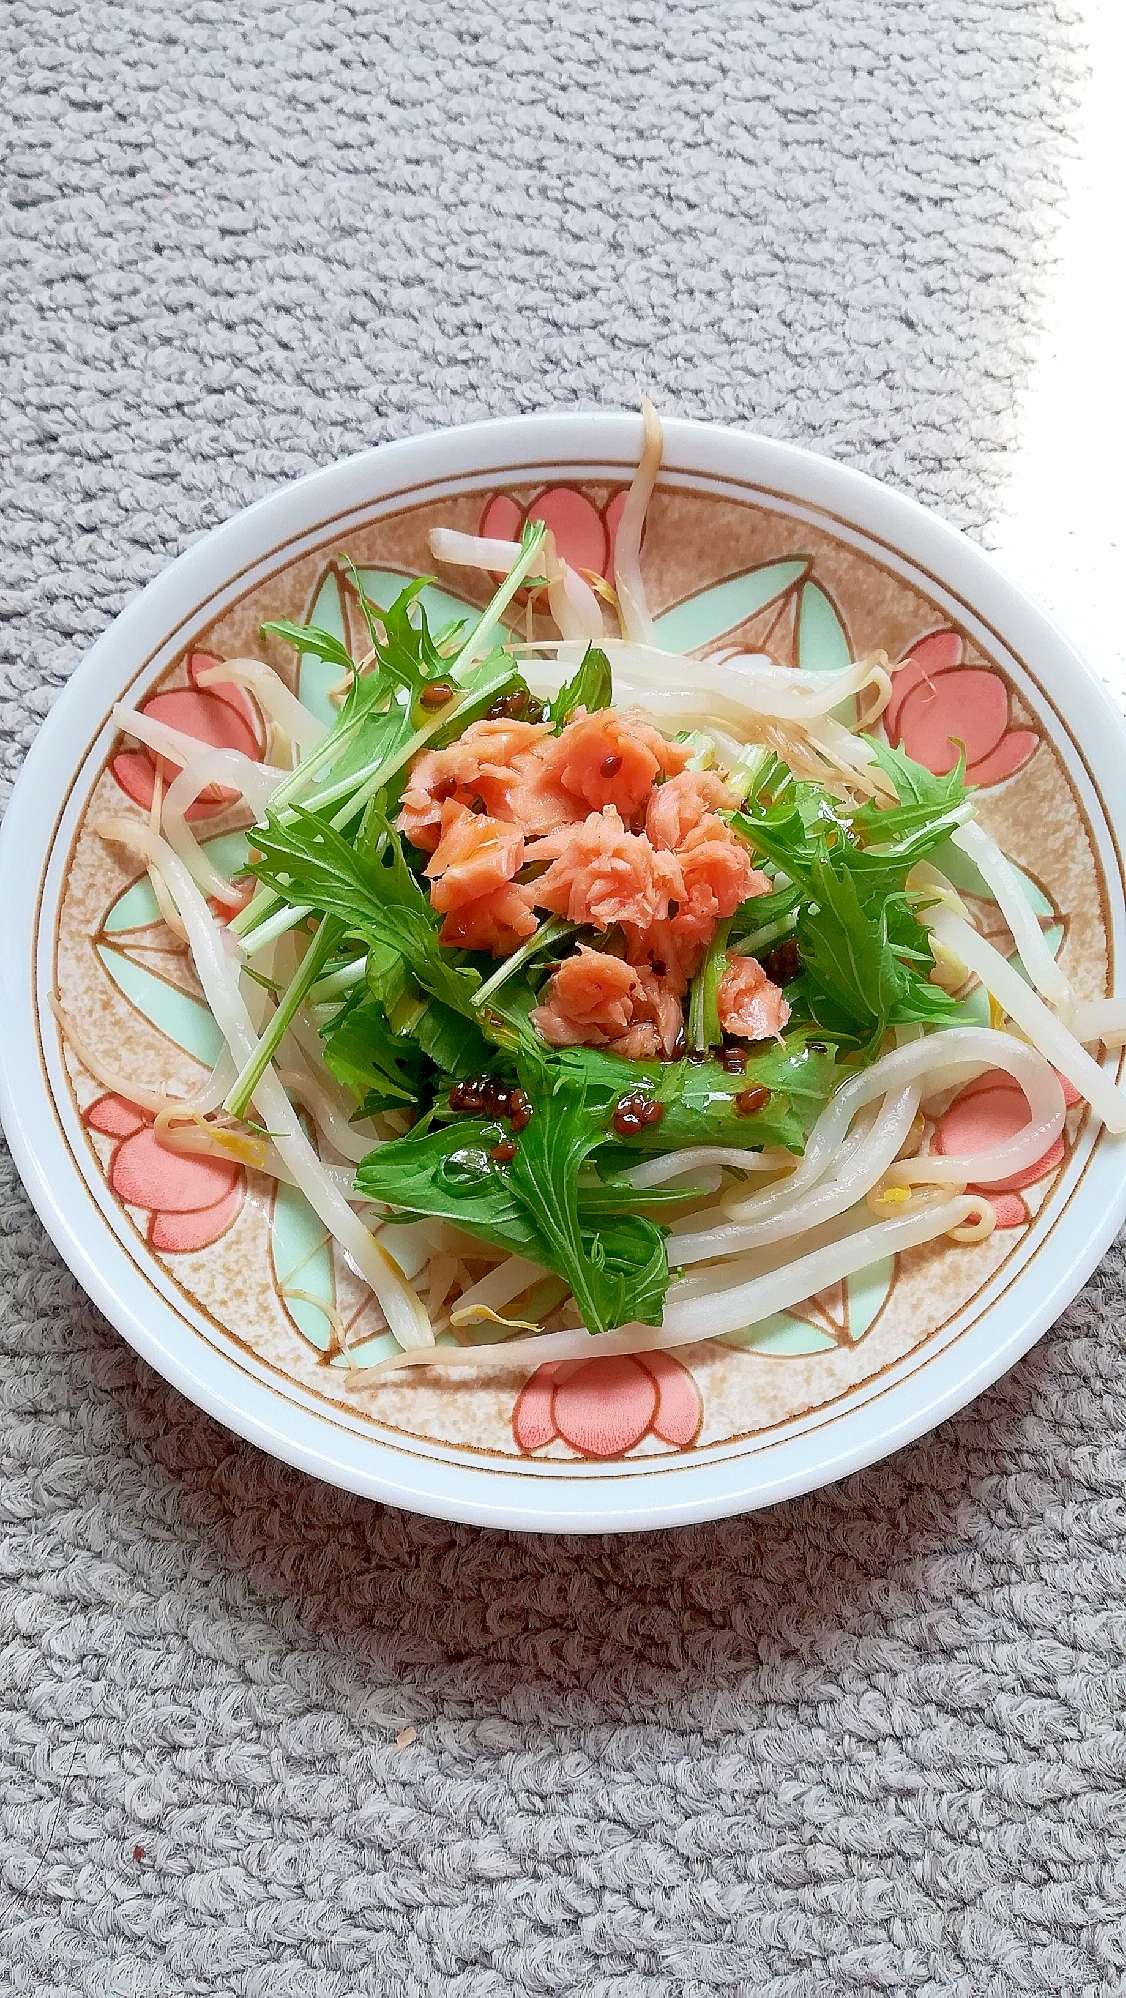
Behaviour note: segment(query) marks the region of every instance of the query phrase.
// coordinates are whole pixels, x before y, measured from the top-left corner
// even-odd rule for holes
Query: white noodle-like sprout
[[[1066,1111],[1061,1085],[1048,1062],[1036,1049],[991,1028],[960,1027],[944,1030],[888,1054],[838,1087],[813,1129],[801,1167],[779,1188],[747,1198],[740,1189],[730,1189],[720,1202],[729,1220],[762,1224],[792,1206],[838,1160],[842,1141],[858,1109],[895,1089],[918,1084],[924,1094],[933,1093],[942,1078],[965,1080],[970,1074],[994,1068],[1005,1069],[1023,1089],[1030,1107],[1030,1122],[1008,1140],[967,1160],[935,1158],[931,1178],[988,1185],[1030,1168],[1048,1151],[1062,1130]]]
[[[545,536],[546,567],[549,608],[560,633],[568,639],[601,645],[603,636],[602,614],[597,600],[588,583],[557,554],[553,532],[549,530]]]
[[[800,778],[807,778],[843,798],[855,794],[894,801],[894,785],[873,761],[870,747],[827,717],[815,717],[805,722],[788,722],[758,714],[718,695],[706,701],[689,685],[682,691],[645,687],[618,673],[614,681],[619,701],[637,703],[646,718],[668,735],[689,727],[705,730],[720,748],[722,741],[714,716],[721,714],[734,736],[734,751],[727,749],[728,768],[738,757],[743,746],[752,741],[772,750]]]
[[[478,536],[442,527],[430,529],[429,548],[434,559],[449,566],[479,569],[504,576],[508,573],[522,554],[522,544],[517,541]]]
[[[968,920],[969,914],[966,904],[945,875],[930,862],[923,860],[915,863],[907,877],[906,886],[913,891],[924,891],[935,900]]]
[[[630,486],[615,538],[614,561],[614,584],[624,636],[633,643],[659,648],[659,640],[648,609],[640,568],[640,546],[645,517],[660,467],[663,448],[663,435],[659,416],[648,397],[642,397],[643,448],[634,478]]]
[[[995,897],[1011,933],[1029,979],[1048,1005],[1067,1023],[1076,1001],[1071,983],[1050,950],[1038,920],[1024,892],[1016,872],[995,841],[974,821],[958,827],[951,840],[972,860]]]
[[[775,1173],[791,1170],[795,1164],[795,1155],[779,1147],[756,1151],[721,1145],[700,1145],[657,1156],[622,1172],[621,1177],[637,1190],[652,1188],[705,1167],[727,1166],[748,1172]]]
[[[1076,1002],[1069,1024],[1076,1039],[1085,1044],[1100,1042],[1109,1050],[1126,1044],[1126,999],[1112,997],[1101,1000]]]
[[[451,1322],[456,1326],[470,1322],[479,1314],[498,1311],[550,1272],[528,1259],[513,1255],[490,1271],[459,1298],[451,1314]]]
[[[234,909],[240,908],[244,900],[243,893],[215,868],[189,828],[186,819],[186,812],[211,781],[205,772],[201,761],[186,764],[172,782],[164,803],[163,816],[163,832],[168,842],[203,893]]]
[[[279,1079],[289,1095],[296,1095],[310,1113],[322,1134],[343,1159],[357,1164],[367,1157],[381,1142],[376,1135],[365,1136],[353,1127],[333,1102],[326,1089],[311,1075],[298,1070],[280,1070]]]
[[[67,1041],[84,1069],[108,1092],[119,1096],[139,1109],[158,1115],[163,1112],[183,1113],[197,1110],[202,1116],[218,1108],[228,1092],[237,1072],[228,1051],[224,1049],[215,1068],[194,1092],[182,1097],[144,1086],[130,1073],[106,1060],[94,1050],[55,992],[48,994],[48,1003]]]
[[[159,869],[152,864],[147,871],[160,914],[166,926],[180,941],[187,943],[186,932]],[[155,832],[160,832],[163,790],[163,778],[159,765],[154,771],[153,790],[150,812],[150,824]]]
[[[252,1133],[209,1123],[198,1110],[182,1107],[160,1112],[154,1122],[154,1138],[163,1148],[178,1153],[217,1158],[250,1166],[257,1170],[269,1170],[270,1142]]]
[[[708,1287],[695,1294],[691,1278],[670,1288],[661,1328],[634,1323],[593,1337],[583,1328],[464,1348],[441,1347],[396,1355],[365,1372],[366,1381],[375,1381],[404,1366],[422,1364],[479,1371],[501,1368],[532,1371],[544,1364],[685,1347],[742,1331],[888,1256],[931,1242],[980,1214],[982,1198],[963,1194],[889,1221],[877,1223],[740,1282],[738,1266],[723,1278],[725,1288],[717,1292]]]
[[[256,815],[261,812],[282,780],[293,773],[252,759],[234,748],[212,747],[158,719],[120,703],[113,708],[111,717],[121,731],[142,742],[154,752],[183,767],[196,762],[207,770],[206,783],[233,790],[242,796]]]
[[[749,1192],[738,1186],[730,1187],[719,1204],[730,1220],[763,1219],[790,1209],[833,1168],[839,1170],[845,1162],[852,1139],[849,1129],[852,1119],[848,1111],[830,1116],[839,1087],[813,1126],[800,1159],[787,1155],[793,1168],[782,1180],[768,1188]]]
[[[255,1103],[283,1162],[318,1215],[374,1291],[394,1336],[405,1346],[429,1344],[433,1336],[425,1309],[393,1260],[358,1219],[316,1155],[272,1066],[267,1067],[253,1094]],[[167,844],[138,822],[119,818],[102,821],[96,829],[103,835],[159,863],[187,928],[193,961],[208,1005],[241,1071],[254,1057],[259,1046],[239,986],[237,971],[225,951],[222,934],[189,872]]]
[[[431,1257],[428,1269],[427,1309],[433,1324],[441,1313],[457,1277],[458,1260],[448,1253],[440,1253]]]
[[[296,1178],[283,1163],[272,1143],[254,1133],[208,1122],[199,1111],[177,1108],[157,1114],[154,1124],[154,1137],[162,1148],[173,1152],[193,1154],[241,1164],[285,1184],[297,1186]]]
[[[196,685],[206,688],[219,683],[232,683],[248,689],[252,692],[260,708],[281,728],[288,739],[303,750],[314,749],[328,731],[328,726],[312,714],[290,690],[278,674],[264,662],[251,658],[237,658],[200,671],[196,676]]]
[[[881,797],[893,805],[899,800],[894,782],[879,766],[870,745],[829,714],[802,724],[811,747],[841,773],[854,788],[863,788],[867,795]]]
[[[699,1214],[681,1232],[674,1226],[667,1245],[670,1264],[677,1266],[735,1254],[769,1243],[802,1235],[853,1207],[892,1165],[910,1130],[920,1101],[919,1087],[912,1085],[901,1090],[856,1149],[846,1169],[808,1192],[797,1206],[765,1220],[740,1225],[725,1220],[714,1226],[701,1228],[698,1224],[709,1217]]]
[[[921,912],[934,937],[980,979],[984,987],[1052,1066],[1067,1078],[1112,1133],[1126,1132],[1126,1095],[1000,953],[964,921],[946,909]],[[975,1183],[983,1176],[974,1171]]]
[[[604,647],[613,667],[617,666],[647,697],[650,692],[681,693],[690,685],[693,696],[706,695],[709,709],[713,698],[730,702],[733,709],[782,720],[809,722],[827,714],[846,699],[873,687],[879,697],[878,714],[891,696],[891,680],[884,653],[872,654],[843,668],[823,673],[807,672],[776,664],[765,655],[736,654],[698,658],[605,640]]]
[[[553,535],[549,529],[544,541],[549,607],[560,634],[569,642],[602,644],[604,628],[601,611],[591,586],[557,553]],[[507,574],[523,552],[521,543],[470,535],[444,528],[433,528],[428,539],[433,558],[448,565],[479,568],[494,574]]]

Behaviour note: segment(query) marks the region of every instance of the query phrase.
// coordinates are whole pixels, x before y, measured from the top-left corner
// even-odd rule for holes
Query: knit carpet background
[[[377,1508],[282,1468],[195,1412],[108,1330],[59,1261],[8,1166],[1,1193],[3,1516],[0,1670],[0,1991],[249,1998],[583,1993],[599,1998],[1067,1992],[1095,1998],[1126,1991],[1126,1829],[1123,1259],[1116,1250],[1051,1334],[994,1390],[912,1449],[806,1500],[702,1529],[589,1541],[475,1531]],[[549,406],[633,406],[646,386],[663,409],[754,426],[870,468],[986,540],[1015,444],[1085,60],[1078,21],[1048,0],[570,0],[251,4],[239,0],[5,0],[1,7],[0,664],[5,782],[84,648],[171,556],[247,502],[339,454],[441,423]]]

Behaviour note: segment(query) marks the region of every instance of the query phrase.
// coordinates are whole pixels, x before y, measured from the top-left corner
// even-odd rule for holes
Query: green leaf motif
[[[996,898],[971,858],[948,839],[935,848],[931,856],[934,863],[958,891],[995,905]],[[1057,958],[1067,934],[1059,911],[1037,882],[1023,870],[1011,856],[1007,856],[1025,897],[1040,923],[1047,944],[1053,956]],[[976,986],[964,1004],[973,1005],[985,1024],[989,1023],[987,996]],[[1008,960],[1027,982],[1031,982],[1018,952],[1013,952]]]
[[[457,1012],[473,1020],[472,995],[480,980],[477,971],[459,969],[438,943],[438,920],[424,891],[406,863],[398,836],[383,821],[381,846],[377,856],[357,850],[329,826],[297,806],[290,824],[282,824],[271,812],[255,837],[261,857],[255,870],[261,880],[282,895],[300,895],[315,911],[337,917],[348,932],[372,946],[387,947],[404,958],[419,985]]]
[[[773,1314],[755,1324],[730,1335],[722,1342],[736,1349],[776,1356],[801,1356],[833,1350],[846,1341],[855,1345],[870,1331],[888,1296],[894,1279],[896,1258],[888,1256],[849,1277],[842,1286],[843,1317],[840,1327],[841,1337],[836,1338],[827,1330],[802,1315],[800,1306]]]
[[[970,856],[948,840],[932,851],[931,859],[957,890],[990,901],[996,900]],[[1038,917],[1052,917],[1058,914],[1053,904],[1036,882],[1010,856],[1010,864],[1017,875],[1029,904]]]
[[[214,1067],[224,1046],[223,1038],[207,1006],[201,1001],[182,991],[123,952],[105,944],[98,944],[97,955],[116,986],[146,1019],[171,1041],[208,1067]]]
[[[798,624],[798,665],[803,671],[818,672],[840,671],[851,663],[851,652],[848,640],[835,609],[825,592],[815,583],[807,581],[802,588]]]
[[[104,934],[113,935],[143,929],[162,920],[150,878],[147,871],[118,897],[105,917],[102,926]],[[203,843],[205,853],[220,873],[231,879],[246,870],[248,856],[248,844],[245,832],[239,831],[222,835]]]
[[[803,670],[811,672],[841,671],[851,663],[851,647],[833,604],[823,590],[808,580],[801,591],[797,636],[797,664]],[[849,696],[833,710],[834,717],[846,726],[854,727],[857,711],[856,696]]]
[[[654,619],[660,645],[671,651],[689,652],[714,642],[793,588],[808,571],[808,559],[798,558],[757,567],[703,591]]]
[[[734,1349],[788,1357],[808,1355],[836,1349],[836,1342],[829,1334],[806,1322],[794,1320],[787,1312],[777,1312],[758,1324],[729,1335],[721,1342]]]
[[[335,1304],[335,1287],[331,1247],[323,1224],[299,1189],[279,1182],[274,1199],[270,1240],[274,1280],[284,1308],[302,1335],[322,1354],[330,1348],[331,1318],[309,1299],[320,1298],[330,1310]],[[286,1295],[287,1285],[309,1294],[301,1298]]]
[[[278,1297],[293,1326],[321,1357],[330,1353],[333,1336],[333,1312],[339,1308],[332,1247],[323,1224],[299,1189],[279,1183],[274,1199],[270,1233],[271,1266]],[[393,1336],[387,1331],[349,1346],[348,1353],[335,1352],[327,1364],[334,1369],[373,1367],[399,1349]]]

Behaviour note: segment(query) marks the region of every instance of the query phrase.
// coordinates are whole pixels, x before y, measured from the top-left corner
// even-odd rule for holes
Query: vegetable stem
[[[357,717],[346,721],[342,719],[337,722],[320,744],[299,762],[274,790],[269,801],[269,809],[277,811],[306,786],[310,779],[324,766],[330,767],[347,747],[361,724],[363,717]]]
[[[687,768],[701,770],[713,768],[716,760],[715,744],[711,736],[701,729],[680,733],[675,740],[691,750]]]
[[[321,1004],[351,990],[365,978],[368,957],[362,956],[352,960],[328,976],[321,979],[309,990],[308,997],[311,1004]]]
[[[224,1103],[224,1108],[230,1115],[242,1118],[294,1015],[306,996],[339,938],[341,925],[334,919],[325,917],[284,994],[279,1001],[274,1015],[253,1054],[243,1067]]]
[[[281,899],[276,892],[260,884],[247,906],[229,921],[228,928],[235,936],[244,936],[254,930],[280,903]]]
[[[486,1005],[516,971],[546,947],[574,932],[577,926],[561,918],[554,917],[540,925],[537,931],[512,953],[474,994],[472,1003],[477,1010]]]
[[[480,656],[485,644],[499,624],[501,616],[529,573],[545,538],[546,530],[544,523],[538,521],[529,532],[526,528],[522,553],[497,591],[453,663],[452,674],[455,679]]]
[[[739,940],[739,950],[743,955],[753,956],[762,948],[779,940],[797,927],[799,916],[799,911],[795,910],[771,923],[765,925]]]
[[[280,905],[273,914],[242,938],[243,956],[248,959],[264,947],[289,931],[314,912],[311,905],[298,904],[290,905],[283,902],[278,898]]]
[[[754,786],[755,781],[771,753],[764,745],[751,743],[745,746],[735,764],[731,767],[724,780],[726,785],[741,801],[745,801]]]
[[[733,919],[729,918],[719,923],[700,970],[692,984],[689,1012],[689,1042],[694,1052],[703,1053],[721,1041],[717,1002],[718,990],[726,962],[726,950]]]

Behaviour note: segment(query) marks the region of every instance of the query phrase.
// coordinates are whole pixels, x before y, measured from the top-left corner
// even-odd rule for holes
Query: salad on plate
[[[1126,1001],[1078,1001],[1001,849],[978,822],[958,743],[938,776],[889,744],[878,727],[898,669],[880,652],[833,672],[808,673],[736,651],[693,658],[661,646],[646,605],[640,557],[645,515],[661,463],[661,424],[646,402],[644,450],[616,529],[612,585],[563,561],[545,524],[527,523],[518,543],[435,529],[434,560],[491,574],[498,586],[482,614],[432,630],[415,579],[384,606],[351,573],[370,643],[358,659],[330,631],[280,621],[263,630],[339,670],[336,722],[326,727],[263,659],[223,660],[198,676],[249,692],[269,730],[266,762],[189,737],[151,711],[118,705],[115,724],[157,760],[151,812],[103,817],[99,834],[144,863],[165,922],[186,944],[225,1051],[195,1096],[140,1085],[91,1049],[56,999],[62,1031],[96,1080],[152,1117],[156,1145],[245,1164],[299,1188],[375,1299],[372,1309],[394,1350],[372,1362],[337,1322],[324,1357],[378,1377],[413,1365],[480,1370],[672,1348],[738,1332],[896,1252],[939,1238],[981,1241],[996,1223],[991,1200],[1051,1150],[1077,1097],[1113,1132],[1126,1131],[1126,1099],[1096,1055],[1126,1042]],[[984,1152],[952,1157],[933,1143],[934,1110],[974,1077],[997,1071],[1025,1096],[1027,1120]],[[248,872],[228,879],[192,831],[194,807],[215,797],[242,802],[250,845]],[[1011,962],[976,928],[947,871],[960,852],[987,882],[1020,952]],[[990,998],[988,1027],[957,997],[972,972]],[[555,636],[536,636],[535,610],[549,611]]]

